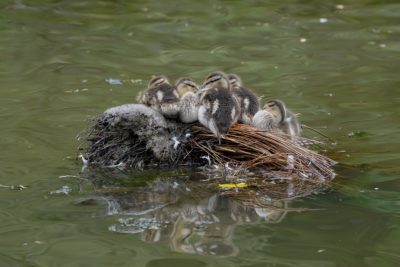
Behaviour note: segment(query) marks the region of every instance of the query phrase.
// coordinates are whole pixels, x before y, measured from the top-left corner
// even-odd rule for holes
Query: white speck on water
[[[321,253],[325,251],[325,249],[320,249],[316,252]]]
[[[121,85],[123,84],[121,80],[117,79],[109,78],[105,80],[108,84],[113,85]]]
[[[132,37],[130,36],[133,36],[133,32],[129,32],[128,35],[128,36]]]
[[[0,184],[0,187],[12,189],[10,190],[22,190],[27,188],[26,186],[18,184],[16,185],[9,185],[11,186]]]
[[[82,93],[84,91],[88,91],[90,89],[86,88],[81,89]]]
[[[305,38],[301,38],[298,40],[302,43],[308,42],[307,41],[307,39]]]
[[[44,244],[44,242],[42,241],[37,240],[33,242],[36,244]]]
[[[87,83],[89,81],[86,79],[81,80],[82,83]]]
[[[274,66],[274,69],[278,69],[279,67],[278,66]]]
[[[374,188],[375,192],[376,191],[380,189],[377,187]]]
[[[344,5],[340,4],[339,4],[335,6],[337,8],[335,9],[342,10],[344,9]]]
[[[74,92],[75,93],[79,92],[79,89],[75,89]]]
[[[143,80],[141,79],[132,79],[129,81],[133,84],[142,84],[143,82]]]
[[[382,44],[384,43],[380,44],[379,43],[379,47],[384,48],[386,48],[386,44]]]
[[[57,178],[63,179],[68,178],[78,178],[78,176],[74,175],[62,175]]]
[[[319,21],[321,24],[327,23],[328,21],[328,19],[326,18],[320,18]]]
[[[71,188],[66,185],[62,186],[61,188],[50,192],[50,194],[61,194],[68,195],[72,190]]]
[[[363,193],[365,192],[365,190],[361,190],[358,192]]]

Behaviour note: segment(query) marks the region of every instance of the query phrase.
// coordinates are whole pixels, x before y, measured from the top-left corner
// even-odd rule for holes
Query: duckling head
[[[287,117],[287,110],[286,106],[283,101],[279,100],[270,100],[264,105],[264,109],[270,112],[276,119],[278,123],[282,123],[284,122],[286,117]]]
[[[161,76],[153,76],[151,80],[150,80],[148,84],[148,88],[154,88],[163,84],[170,84],[168,80],[164,75],[159,75]]]
[[[209,74],[206,78],[202,86],[202,88],[206,89],[217,88],[223,88],[230,89],[229,79],[228,78],[226,74],[220,71],[216,71]]]
[[[242,81],[240,77],[238,75],[234,74],[228,74],[228,78],[229,82],[231,88],[238,88],[242,87]]]
[[[198,89],[198,86],[192,79],[185,77],[181,78],[180,78],[175,82],[175,86],[178,92],[180,97],[181,97],[187,93],[187,92],[191,92],[196,93]]]

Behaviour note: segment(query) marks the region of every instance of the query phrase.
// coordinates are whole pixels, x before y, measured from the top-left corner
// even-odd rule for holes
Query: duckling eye
[[[185,85],[195,89],[197,87],[191,83],[187,82],[189,83],[184,83]]]
[[[205,84],[207,85],[215,82],[221,79],[219,78],[221,77],[218,77],[212,80],[210,80]]]

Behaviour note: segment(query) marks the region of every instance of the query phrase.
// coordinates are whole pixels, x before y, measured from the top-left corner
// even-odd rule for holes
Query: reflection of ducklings
[[[197,93],[198,87],[194,81],[189,78],[181,78],[176,81],[175,86],[181,98],[179,105],[179,117],[182,122],[187,123],[192,123],[198,120],[198,115],[199,101]]]
[[[229,82],[225,74],[221,72],[214,72],[209,75],[203,85],[205,91],[201,94],[200,101],[200,105],[198,114],[198,118],[201,123],[217,136],[221,143],[221,137],[228,132],[229,128],[236,122],[240,113],[239,108],[240,108],[238,102],[229,90]]]
[[[259,111],[260,107],[259,101],[257,96],[250,90],[242,86],[242,82],[239,76],[233,74],[229,74],[228,76],[231,89],[232,93],[236,96],[240,104],[241,113],[240,116],[239,121],[246,124],[251,124],[253,118],[255,114]]]
[[[298,120],[296,116],[290,111],[287,109],[283,101],[279,100],[272,100],[267,102],[267,103],[264,107],[265,110],[270,112],[273,116],[275,125],[281,130],[292,137],[295,136],[299,136],[301,131],[300,125]]]
[[[165,76],[157,76],[150,80],[148,85],[148,89],[138,95],[137,100],[141,103],[149,106],[154,109],[158,111],[166,117],[176,117],[179,111],[179,95],[175,87],[171,86],[169,82]]]

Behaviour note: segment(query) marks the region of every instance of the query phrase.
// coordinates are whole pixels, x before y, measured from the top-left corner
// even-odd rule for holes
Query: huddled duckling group
[[[300,125],[296,115],[287,109],[283,101],[279,100],[270,100],[261,109],[259,99],[256,94],[249,89],[244,87],[239,76],[235,74],[226,74],[220,71],[216,71],[209,74],[201,86],[198,86],[192,79],[184,77],[178,79],[173,86],[165,76],[158,76],[151,79],[146,90],[140,92],[137,97],[137,101],[142,104],[146,105],[159,112],[167,118],[177,118],[184,123],[192,123],[198,121],[212,132],[219,140],[227,133],[232,125],[238,122],[251,125],[260,129],[279,129],[291,137],[299,136],[301,131]]]

